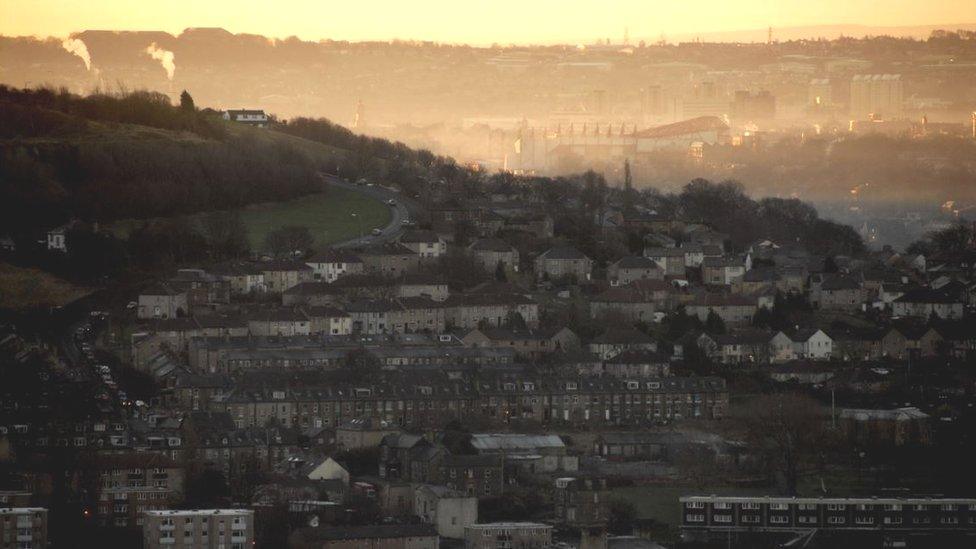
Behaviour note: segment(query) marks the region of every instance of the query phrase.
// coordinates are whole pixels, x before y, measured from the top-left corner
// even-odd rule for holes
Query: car
[[[367,185],[367,181],[365,178],[361,178],[356,181],[356,185],[363,186]]]
[[[396,205],[396,201],[393,199],[389,199],[387,202],[387,204],[391,206],[395,206]]]
[[[374,228],[372,231],[372,235],[377,236],[381,235],[382,234],[382,230],[378,228]]]
[[[410,224],[410,220],[408,219],[404,219],[401,221],[401,225],[407,226]]]

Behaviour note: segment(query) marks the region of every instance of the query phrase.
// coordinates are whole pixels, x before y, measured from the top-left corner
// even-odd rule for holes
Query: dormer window
[[[576,382],[567,382],[566,385],[566,390],[570,391],[574,391],[578,390],[578,383]]]

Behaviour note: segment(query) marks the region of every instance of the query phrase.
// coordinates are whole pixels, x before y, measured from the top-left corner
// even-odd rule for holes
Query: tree
[[[499,282],[507,282],[507,276],[505,268],[505,264],[501,261],[498,261],[496,265],[495,272],[495,280]]]
[[[795,495],[802,465],[813,461],[814,456],[823,446],[826,438],[825,423],[826,416],[823,406],[811,398],[800,394],[783,393],[762,396],[751,400],[732,413],[742,428],[749,443],[765,461],[764,465],[781,476],[786,494]]]
[[[839,273],[839,267],[836,262],[836,259],[832,255],[826,257],[824,261],[824,273]]]
[[[452,289],[467,289],[490,280],[490,274],[486,272],[482,264],[478,263],[471,255],[455,247],[448,249],[448,253],[437,258],[435,262],[424,267],[430,273],[444,278]]]
[[[454,225],[454,245],[460,248],[468,245],[472,236],[476,235],[476,229],[473,223],[465,219],[457,221]]]
[[[960,223],[935,232],[929,235],[935,251],[948,255],[959,255],[969,250],[974,238],[973,230],[966,224]]]
[[[184,505],[188,508],[202,509],[207,508],[219,508],[229,504],[230,490],[226,478],[222,472],[210,469],[206,469],[186,479]]]
[[[631,167],[628,159],[625,159],[624,170],[624,190],[623,203],[624,211],[627,215],[633,212],[637,198],[637,194],[633,188],[632,179]]]
[[[243,257],[249,255],[250,247],[247,236],[247,229],[238,211],[214,211],[203,217],[203,227],[212,259],[219,260]]]
[[[512,310],[507,315],[504,322],[504,326],[515,331],[523,331],[527,329],[527,324],[522,314],[516,310]]]
[[[710,309],[705,324],[705,329],[708,333],[715,334],[722,334],[726,333],[726,326],[724,320],[712,309]]]
[[[610,533],[617,535],[629,535],[633,533],[633,527],[637,517],[637,511],[635,505],[630,501],[619,499],[614,499],[610,501],[608,508],[608,515],[607,528]]]
[[[364,348],[358,348],[349,351],[346,355],[346,359],[339,371],[345,381],[353,383],[359,383],[376,379],[379,375],[381,371],[381,363],[374,355],[370,353]]]
[[[272,253],[276,257],[289,256],[296,253],[303,254],[312,248],[314,243],[314,239],[308,228],[303,226],[285,226],[268,233],[265,239],[265,245],[268,251]]]
[[[344,451],[335,455],[334,459],[344,467],[353,476],[359,476],[376,475],[379,468],[380,454],[380,450],[378,446],[366,447],[352,449]]]
[[[180,108],[183,110],[192,112],[196,110],[193,98],[186,90],[183,90],[180,96]]]

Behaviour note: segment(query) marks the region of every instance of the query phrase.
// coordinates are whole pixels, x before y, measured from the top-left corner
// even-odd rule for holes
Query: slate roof
[[[565,448],[565,444],[558,435],[535,435],[506,433],[504,434],[472,434],[470,441],[472,446],[479,452],[516,451],[533,450],[541,448]]]
[[[855,290],[860,289],[860,284],[853,277],[838,275],[831,276],[826,276],[821,286],[821,291],[832,291]]]
[[[329,248],[314,254],[305,260],[306,263],[360,263],[363,261],[358,256],[348,250]]]
[[[659,270],[660,268],[655,261],[647,257],[641,256],[629,256],[619,259],[614,265],[619,269],[654,269]]]
[[[472,243],[469,248],[474,251],[495,252],[509,252],[513,251],[513,247],[503,240],[495,238],[488,238],[486,239],[480,239]]]
[[[652,344],[656,342],[648,335],[634,328],[610,328],[592,340],[592,344]]]
[[[557,246],[550,249],[541,255],[540,258],[550,260],[585,260],[589,259],[588,257],[574,247],[568,246]]]

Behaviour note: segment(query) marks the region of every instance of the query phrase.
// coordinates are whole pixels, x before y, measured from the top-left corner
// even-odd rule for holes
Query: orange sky
[[[700,0],[687,2],[652,0],[385,0],[169,0],[161,2],[139,2],[131,0],[0,0],[0,35],[64,36],[71,32],[89,29],[135,30],[163,30],[175,33],[192,26],[221,26],[233,32],[246,32],[281,38],[293,35],[313,41],[322,38],[358,40],[416,39],[477,44],[547,42],[588,43],[597,38],[621,39],[626,25],[634,39],[657,39],[660,35],[753,29],[758,28],[834,24],[858,24],[883,26],[976,23],[976,0]]]

